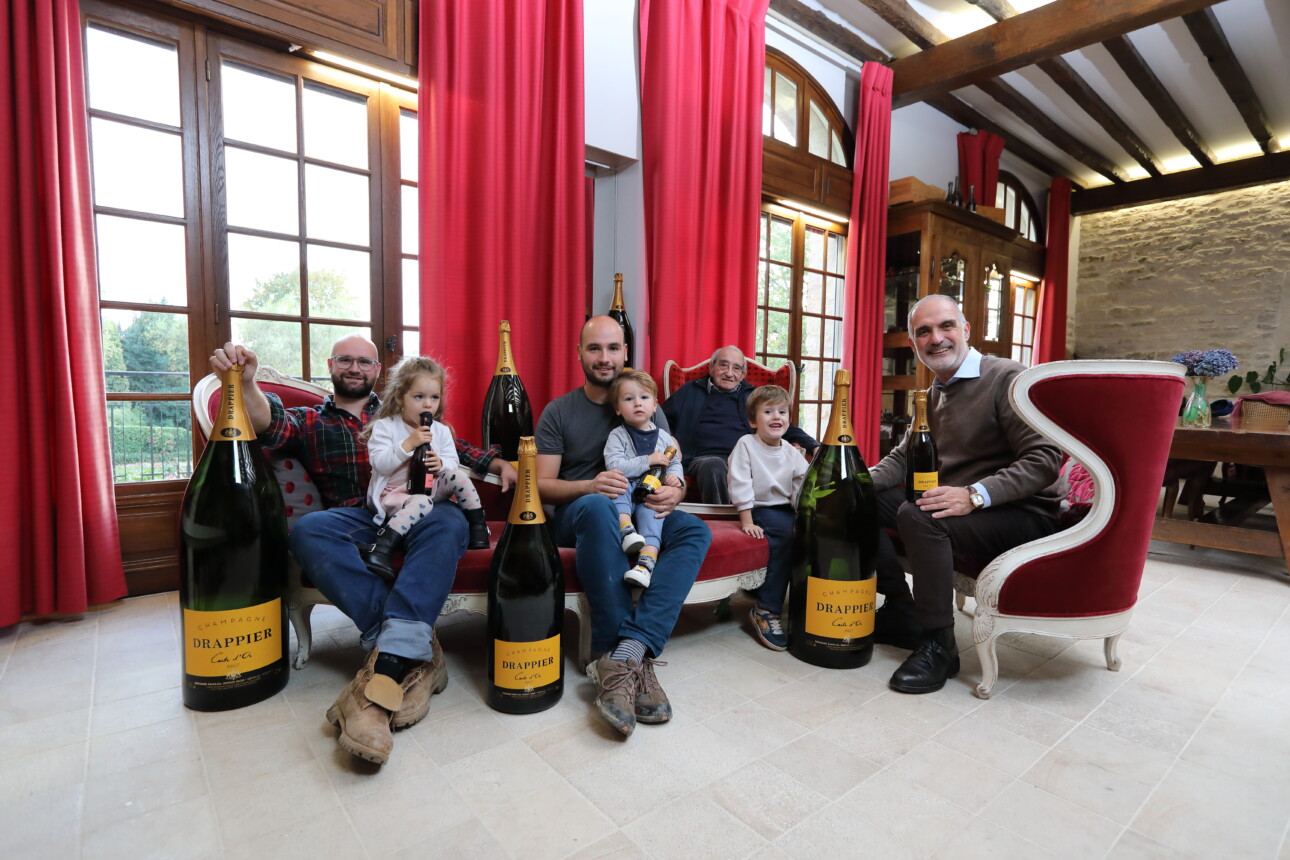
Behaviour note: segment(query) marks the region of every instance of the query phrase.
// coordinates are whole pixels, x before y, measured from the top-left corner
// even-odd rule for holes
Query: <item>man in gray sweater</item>
[[[931,295],[917,302],[909,314],[909,337],[916,356],[936,376],[928,395],[928,421],[939,454],[939,486],[925,492],[915,503],[906,502],[904,486],[907,437],[870,471],[878,492],[880,525],[897,530],[907,553],[914,583],[912,598],[889,536],[881,528],[877,576],[885,602],[878,612],[875,641],[914,649],[890,680],[891,689],[912,694],[937,691],[960,670],[953,625],[953,574],[955,559],[971,559],[982,563],[1011,548],[1057,531],[1065,480],[1060,475],[1063,453],[1036,433],[1015,413],[1009,400],[1010,385],[1024,367],[1016,361],[980,353],[968,345],[971,329],[957,303],[947,296]]]

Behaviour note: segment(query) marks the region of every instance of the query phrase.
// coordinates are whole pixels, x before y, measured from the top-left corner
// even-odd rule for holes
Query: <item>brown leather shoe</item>
[[[338,745],[353,755],[378,764],[387,761],[393,745],[391,726],[392,714],[400,709],[403,703],[403,689],[392,678],[374,673],[374,665],[379,652],[373,649],[363,667],[327,711],[327,719],[339,729]]]
[[[667,665],[647,656],[638,668],[638,682],[637,691],[634,701],[634,709],[636,720],[641,723],[654,724],[668,722],[672,716],[672,708],[666,695],[658,681],[654,671],[654,665]]]
[[[625,737],[632,733],[637,722],[634,703],[637,692],[639,665],[634,661],[614,661],[608,652],[588,666],[588,675],[598,687],[595,704],[604,719]]]
[[[432,660],[418,663],[406,676],[402,684],[403,704],[393,716],[392,727],[396,730],[411,727],[423,719],[428,713],[431,696],[444,690],[448,682],[448,671],[436,630],[432,634],[432,644],[433,656]]]

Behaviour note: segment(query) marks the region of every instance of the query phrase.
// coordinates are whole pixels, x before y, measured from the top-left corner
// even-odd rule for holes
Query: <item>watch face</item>
[[[978,492],[971,492],[969,496],[971,502],[974,508],[980,508],[984,506],[984,496]]]

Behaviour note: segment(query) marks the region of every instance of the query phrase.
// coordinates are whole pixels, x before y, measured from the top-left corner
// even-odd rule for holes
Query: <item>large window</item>
[[[800,368],[796,420],[804,430],[819,439],[828,424],[834,374],[840,365],[846,235],[844,216],[830,217],[829,211],[845,212],[850,202],[851,172],[848,166],[852,138],[836,106],[815,80],[791,59],[768,48],[763,99],[763,190],[757,294],[756,358],[774,367],[788,361]]]
[[[1001,171],[998,176],[995,206],[1004,209],[1004,225],[1016,230],[1024,237],[1035,242],[1042,242],[1040,222],[1035,204],[1027,190],[1015,176],[1005,171]]]
[[[197,23],[84,0],[86,69],[101,308],[114,481],[121,483],[188,478],[195,452],[188,396],[194,381],[207,373],[207,356],[230,338],[254,347],[262,362],[290,375],[329,384],[326,362],[333,341],[350,333],[374,338],[387,362],[405,348],[416,349],[416,96],[396,87],[209,31]]]

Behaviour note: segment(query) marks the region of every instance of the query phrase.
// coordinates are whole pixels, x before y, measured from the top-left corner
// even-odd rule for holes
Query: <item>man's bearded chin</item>
[[[370,394],[373,388],[374,380],[369,380],[365,377],[355,380],[346,378],[342,375],[333,375],[332,379],[334,391],[338,395],[349,398],[357,398],[364,397]]]

